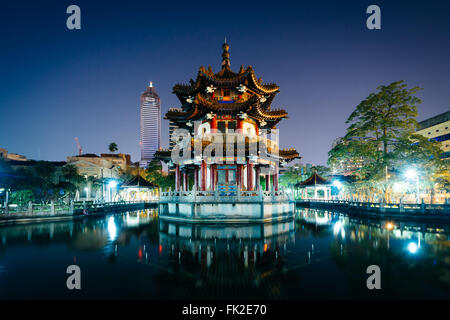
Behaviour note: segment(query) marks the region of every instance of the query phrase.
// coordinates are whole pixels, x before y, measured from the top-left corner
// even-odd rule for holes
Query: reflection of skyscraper
[[[153,159],[154,154],[160,147],[161,114],[160,107],[160,99],[151,81],[149,85],[141,96],[140,103],[141,108],[140,111],[140,128],[141,162],[141,166],[146,166],[151,159]]]

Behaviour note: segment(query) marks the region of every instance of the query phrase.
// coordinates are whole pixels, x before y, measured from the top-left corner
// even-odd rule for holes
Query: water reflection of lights
[[[329,220],[328,215],[321,216],[317,215],[317,212],[315,215],[315,220],[316,224],[321,225],[325,225],[329,223]]]
[[[335,235],[337,235],[339,232],[342,226],[342,222],[341,221],[337,221],[334,225],[333,230]]]
[[[344,239],[345,238],[345,234],[344,223],[340,220],[336,222],[333,227],[333,232],[336,237],[340,232],[342,238]]]
[[[139,214],[135,215],[137,216],[132,216],[128,213],[127,212],[126,219],[126,225],[131,227],[140,225],[139,224]]]
[[[113,241],[116,239],[117,233],[117,229],[114,221],[114,217],[110,217],[108,221],[107,229],[108,231],[109,238],[112,242]]]
[[[415,254],[417,252],[418,248],[417,244],[413,242],[410,242],[407,247],[408,251],[413,254]]]

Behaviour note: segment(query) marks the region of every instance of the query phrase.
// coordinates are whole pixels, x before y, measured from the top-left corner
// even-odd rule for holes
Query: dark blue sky
[[[172,91],[173,84],[195,78],[200,65],[211,65],[216,72],[220,67],[221,47],[225,35],[230,45],[231,65],[236,72],[241,64],[252,65],[264,82],[276,82],[281,90],[272,106],[287,109],[290,119],[283,120],[279,127],[283,147],[295,147],[308,163],[325,164],[332,140],[344,134],[346,127],[345,121],[356,105],[379,85],[403,79],[411,86],[420,86],[425,89],[420,93],[423,103],[419,108],[419,120],[447,111],[450,106],[450,7],[447,1],[288,1],[253,2],[243,1],[60,1],[2,1],[0,9],[0,146],[34,159],[59,160],[77,153],[74,138],[78,136],[86,154],[106,152],[108,143],[116,141],[121,152],[130,153],[134,161],[139,160],[139,98],[149,81],[153,81],[162,101],[162,114],[170,107],[180,106]],[[372,4],[380,5],[382,14],[382,30],[372,32],[366,28],[366,8]],[[66,7],[74,3],[81,7],[82,30],[72,32],[66,28]],[[168,143],[168,123],[163,119],[162,142],[165,148]]]

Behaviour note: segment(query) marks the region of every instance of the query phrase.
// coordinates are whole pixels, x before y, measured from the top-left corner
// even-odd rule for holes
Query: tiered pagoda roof
[[[325,185],[329,185],[332,183],[331,182],[317,174],[317,172],[314,172],[309,178],[302,182],[296,184],[296,187],[305,187],[310,186]]]
[[[156,188],[159,186],[157,186],[143,178],[139,175],[137,175],[127,182],[123,184],[122,184],[121,188]]]
[[[272,129],[282,119],[287,117],[287,112],[281,109],[277,110],[271,110],[271,104],[275,96],[279,91],[279,87],[275,83],[263,84],[261,78],[257,79],[252,67],[248,66],[245,70],[242,65],[238,73],[233,72],[230,67],[229,52],[229,46],[226,42],[223,46],[222,63],[221,71],[214,73],[209,65],[208,70],[202,66],[200,67],[195,81],[191,79],[189,84],[176,84],[173,88],[173,93],[176,94],[182,105],[182,111],[175,112],[171,111],[166,114],[165,118],[176,122],[179,126],[183,127],[185,122],[199,120],[204,118],[206,114],[211,112],[220,115],[237,115],[244,112],[248,117],[260,122],[264,121],[266,124],[260,127],[267,129]],[[214,98],[213,91],[221,88],[234,89],[240,89],[242,93],[246,92],[248,97],[225,103]]]
[[[226,42],[223,46],[221,71],[213,73],[211,65],[207,69],[201,65],[197,74],[196,80],[191,79],[189,84],[176,84],[173,88],[173,92],[181,102],[180,110],[173,109],[166,113],[165,118],[175,123],[178,127],[192,129],[192,122],[207,119],[214,115],[223,116],[240,117],[254,122],[258,128],[269,130],[274,129],[278,122],[287,117],[288,113],[282,109],[272,109],[271,105],[276,95],[279,91],[279,86],[274,83],[263,83],[261,79],[256,77],[253,69],[250,65],[246,69],[242,66],[237,74],[230,69],[229,46]],[[301,157],[295,149],[287,149],[278,151],[279,157],[287,162]],[[170,160],[170,150],[160,150],[155,153],[155,158],[166,161]],[[227,100],[219,99],[219,93],[228,90]],[[246,153],[249,148],[246,144]]]

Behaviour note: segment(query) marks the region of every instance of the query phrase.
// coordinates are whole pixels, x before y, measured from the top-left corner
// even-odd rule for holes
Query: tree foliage
[[[414,166],[420,169],[421,175],[425,177],[432,177],[434,173],[442,164],[438,157],[441,152],[439,144],[414,133],[419,126],[416,120],[417,114],[417,105],[422,102],[416,95],[420,88],[416,87],[409,89],[404,81],[399,81],[386,85],[379,86],[376,92],[371,94],[359,104],[346,121],[349,126],[342,141],[335,146],[329,153],[328,165],[335,167],[345,162],[363,161],[364,165],[357,173],[357,182],[352,186],[355,190],[374,193],[380,192],[380,196],[386,198],[386,194],[394,179],[388,180],[389,176],[395,175],[399,177],[406,166]],[[432,178],[429,179],[429,185],[433,183]]]
[[[108,147],[108,149],[110,152],[114,152],[118,151],[118,147],[116,143],[115,142],[111,142]]]

